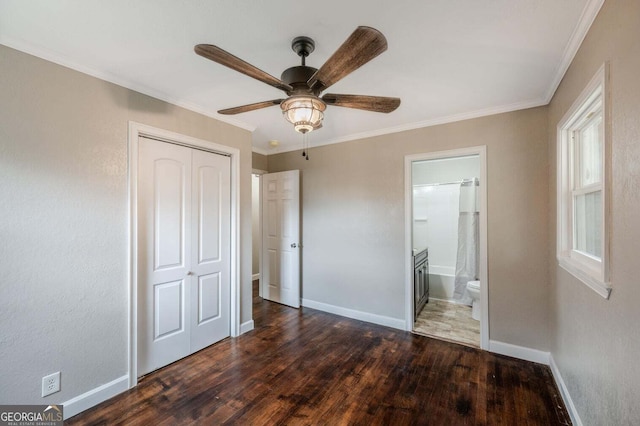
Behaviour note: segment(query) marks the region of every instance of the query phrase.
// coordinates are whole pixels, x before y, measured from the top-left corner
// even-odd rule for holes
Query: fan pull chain
[[[308,160],[309,160],[309,138],[308,133],[305,133],[304,138],[306,146],[306,154],[305,159]]]
[[[309,154],[308,156],[309,147],[308,136],[308,132],[304,132],[306,133],[302,133],[302,156],[307,160],[309,160]]]

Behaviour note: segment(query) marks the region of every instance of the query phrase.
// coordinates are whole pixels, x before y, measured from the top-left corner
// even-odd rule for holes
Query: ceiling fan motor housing
[[[281,80],[292,87],[293,91],[286,93],[290,96],[296,94],[312,94],[318,97],[319,93],[313,93],[306,82],[314,75],[317,70],[316,68],[305,66],[296,66],[286,69],[281,75]]]

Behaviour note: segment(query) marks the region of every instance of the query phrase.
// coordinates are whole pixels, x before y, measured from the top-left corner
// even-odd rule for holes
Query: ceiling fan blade
[[[352,108],[385,113],[389,113],[397,109],[401,102],[400,98],[390,97],[374,96],[339,94],[326,94],[321,98],[327,105],[331,105]]]
[[[308,81],[308,86],[315,91],[319,89],[324,90],[374,58],[383,52],[387,49],[387,44],[386,39],[381,32],[371,27],[359,26],[349,37]]]
[[[265,101],[246,105],[225,109],[217,111],[218,113],[226,115],[231,115],[251,111],[268,107],[280,104],[284,99],[274,99],[276,100]]]
[[[199,44],[194,47],[195,53],[206,58],[265,83],[282,90],[286,92],[292,91],[293,88],[279,79],[244,61],[216,46],[207,44]]]

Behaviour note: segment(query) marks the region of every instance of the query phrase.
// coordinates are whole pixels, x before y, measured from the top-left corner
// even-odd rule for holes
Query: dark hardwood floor
[[[195,354],[144,377],[138,386],[68,420],[68,425],[136,425],[235,424],[244,425],[301,424],[352,425],[568,425],[570,420],[548,367],[493,354],[463,346],[304,308],[297,310],[262,300],[254,293],[254,330],[234,339],[226,339]]]

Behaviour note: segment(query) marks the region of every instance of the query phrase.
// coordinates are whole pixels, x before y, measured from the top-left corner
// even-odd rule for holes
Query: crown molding
[[[574,58],[603,4],[605,0],[588,0],[565,48],[560,62],[557,68],[553,79],[543,98],[490,108],[442,117],[366,132],[359,133],[322,141],[314,142],[312,146],[321,146],[345,142],[388,134],[411,130],[487,116],[502,113],[510,112],[549,104],[558,87]],[[265,153],[264,155],[270,155],[299,150],[301,148],[280,148]]]
[[[174,98],[165,93],[132,81],[120,78],[110,73],[103,72],[86,66],[73,61],[63,55],[2,35],[0,35],[0,44],[4,45],[8,47],[62,66],[120,86],[166,102],[179,107],[186,109],[251,132],[255,131],[256,127],[245,122],[208,111],[199,106],[189,102]]]
[[[271,153],[267,150],[257,147],[253,146],[251,151],[259,154],[267,156]]]
[[[604,3],[604,0],[588,0],[565,48],[560,62],[556,71],[555,76],[546,92],[545,98],[546,104],[550,103],[564,76],[576,55],[590,28]]]
[[[499,114],[546,105],[548,102],[542,99],[528,101],[515,103],[496,107],[492,107],[474,111],[435,118],[376,130],[358,133],[337,138],[312,142],[310,147],[316,147],[375,137],[385,135],[450,123]],[[284,147],[269,151],[267,155],[271,155],[300,150],[300,147],[288,148]]]
[[[322,146],[362,139],[460,121],[540,106],[548,104],[551,100],[602,6],[605,0],[588,0],[566,46],[554,77],[543,98],[441,117],[365,132],[358,133],[326,140],[314,141],[312,146]],[[257,127],[243,121],[209,111],[195,104],[174,98],[165,93],[135,82],[120,78],[112,74],[100,71],[75,62],[60,54],[48,51],[37,46],[4,36],[0,34],[0,44],[46,60],[74,70],[152,97],[240,128],[253,133]],[[268,150],[254,146],[251,151],[264,155],[270,155],[299,150],[299,147],[282,147]]]

